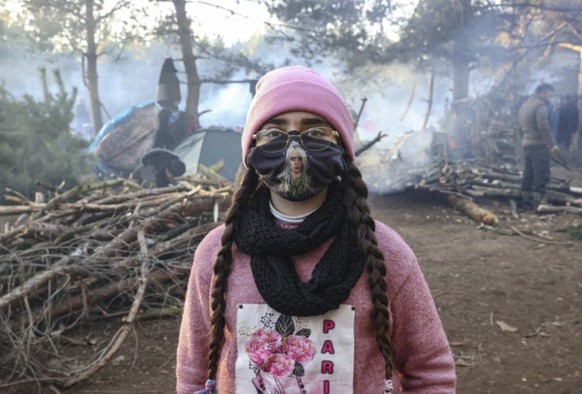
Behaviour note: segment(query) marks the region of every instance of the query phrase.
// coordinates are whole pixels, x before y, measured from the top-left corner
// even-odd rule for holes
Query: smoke
[[[160,54],[153,53],[145,58],[135,59],[123,58],[113,62],[104,57],[98,65],[98,75],[101,100],[105,110],[104,119],[106,120],[130,106],[154,99],[159,75],[164,56]],[[57,57],[53,55],[32,55],[26,51],[15,48],[0,64],[0,79],[8,91],[15,97],[20,97],[26,94],[40,100],[43,96],[42,84],[39,69],[44,67],[47,71],[49,89],[53,92],[58,91],[52,74],[54,70],[60,72],[66,91],[71,92],[73,88],[77,88],[78,94],[88,97],[88,92],[84,85],[81,67],[81,59],[77,56],[61,54]]]
[[[429,88],[429,74],[415,72],[413,68],[402,63],[389,66],[368,67],[362,75],[374,76],[365,79],[355,77],[345,78],[338,82],[341,91],[346,95],[349,105],[356,114],[363,108],[357,127],[356,148],[375,138],[380,132],[387,136],[359,156],[356,161],[371,192],[385,194],[400,191],[418,181],[431,165],[430,149],[433,137],[431,132],[438,129],[447,113],[447,108],[452,98],[449,90],[451,82],[446,77],[436,79],[431,99]],[[364,104],[363,97],[367,99]]]
[[[100,95],[104,110],[103,116],[105,122],[131,106],[138,105],[155,99],[159,75],[164,59],[168,57],[180,58],[177,54],[168,53],[167,49],[157,48],[149,47],[146,54],[138,55],[132,54],[116,60],[102,57],[98,65],[98,71]],[[0,81],[13,96],[20,97],[26,94],[39,100],[43,99],[43,90],[39,69],[46,67],[50,91],[57,92],[57,87],[51,72],[56,70],[60,71],[66,90],[70,93],[74,87],[78,89],[78,94],[88,98],[89,94],[83,82],[80,58],[75,56],[67,55],[52,56],[44,55],[31,56],[26,50],[16,47],[10,49],[8,54],[0,64]],[[203,125],[208,126],[218,124],[228,127],[237,127],[244,123],[244,113],[251,98],[248,84],[216,85],[204,84],[201,90],[201,101],[199,110],[212,110],[201,118]],[[176,62],[182,84],[181,89],[183,106],[186,97],[185,74],[180,62]],[[243,75],[233,77],[237,79],[247,78]]]
[[[237,129],[244,126],[247,110],[250,104],[252,97],[250,91],[250,87],[248,83],[236,83],[232,84],[215,86],[202,86],[201,93],[203,100],[198,111],[210,110],[211,111],[201,116],[200,122],[203,127],[214,126],[233,128]],[[235,80],[246,79],[247,75],[236,75],[231,79]]]
[[[432,130],[425,129],[417,131],[412,131],[401,135],[399,139],[387,149],[372,147],[356,158],[356,163],[360,169],[370,192],[385,194],[401,191],[408,187],[418,183],[432,166],[431,153],[433,134]]]

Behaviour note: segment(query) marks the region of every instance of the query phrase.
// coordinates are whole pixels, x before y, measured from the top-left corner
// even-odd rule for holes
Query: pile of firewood
[[[202,179],[184,179],[177,185],[164,188],[145,189],[129,180],[117,179],[81,186],[57,195],[45,203],[30,201],[13,191],[5,197],[17,205],[0,207],[0,215],[23,215],[0,235],[0,388],[28,381],[42,382],[60,387],[68,387],[91,376],[109,362],[130,332],[135,319],[178,313],[183,299],[194,251],[198,243],[219,221],[221,213],[230,200],[233,185]],[[102,318],[117,319],[119,330],[109,343],[101,346],[90,345],[75,337],[75,330],[85,323]],[[81,359],[76,352],[75,363],[66,362],[72,358],[68,353],[76,345],[83,345],[92,350]]]
[[[414,187],[420,189],[426,189],[446,194],[450,203],[455,206],[460,199],[473,201],[490,199],[510,201],[512,210],[521,199],[521,186],[523,162],[521,147],[521,138],[516,119],[518,106],[499,108],[492,104],[496,101],[484,96],[477,99],[464,101],[456,107],[457,114],[464,122],[446,135],[435,135],[431,148],[432,166],[418,179]],[[571,180],[551,177],[546,194],[548,205],[540,206],[537,211],[548,212],[565,212],[582,213],[582,187],[571,185]],[[562,153],[552,154],[552,162],[578,174],[582,171],[566,161]]]
[[[478,128],[479,132],[472,132],[465,145],[461,144],[451,135],[437,132],[427,133],[416,132],[403,135],[386,151],[377,151],[360,160],[359,165],[372,189],[383,191],[404,190],[423,190],[446,195],[446,200],[453,206],[464,212],[477,221],[495,225],[498,220],[478,207],[476,201],[495,200],[508,201],[514,211],[521,200],[521,161],[519,155],[517,131],[501,123],[489,122],[487,127]],[[578,185],[571,185],[571,180],[551,176],[546,195],[548,204],[538,207],[539,212],[569,212],[582,214],[582,188]],[[568,163],[561,154],[553,158],[553,162],[579,174],[582,170]],[[481,213],[475,214],[467,210],[468,205]],[[403,151],[409,151],[408,155],[402,155]]]
[[[491,167],[479,165],[474,162],[464,162],[466,163],[443,164],[440,171],[431,173],[418,182],[414,187],[418,189],[423,189],[448,194],[458,195],[465,198],[520,200],[521,175],[518,171],[509,167]],[[570,180],[552,177],[547,187],[546,195],[548,202],[557,210],[582,213],[582,188],[570,185]]]

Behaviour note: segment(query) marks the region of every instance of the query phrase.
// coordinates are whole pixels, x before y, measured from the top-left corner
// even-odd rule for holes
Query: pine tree
[[[37,183],[53,186],[55,190],[60,186],[67,189],[79,184],[85,175],[90,174],[91,159],[86,150],[89,143],[71,134],[69,125],[73,117],[73,106],[76,94],[76,89],[70,94],[66,92],[58,72],[54,73],[59,92],[53,95],[49,92],[45,70],[40,70],[44,88],[44,98],[38,101],[30,95],[26,95],[19,99],[12,96],[4,87],[0,86],[0,187],[3,193],[8,187],[32,199],[37,191],[47,192],[45,188],[40,188]],[[4,198],[0,198],[0,203],[5,202]]]

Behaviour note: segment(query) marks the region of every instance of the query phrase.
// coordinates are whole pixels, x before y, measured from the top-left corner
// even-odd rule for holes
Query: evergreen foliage
[[[20,99],[14,98],[4,87],[0,86],[0,187],[3,193],[7,187],[33,199],[35,191],[46,191],[37,187],[37,182],[57,188],[60,184],[68,189],[80,183],[83,176],[90,173],[91,163],[90,157],[86,152],[87,142],[71,134],[69,126],[73,117],[72,110],[76,94],[76,89],[70,94],[65,92],[59,73],[55,72],[59,93],[54,95],[48,91],[45,72],[41,70],[45,90],[43,101],[38,101],[28,94]],[[1,197],[0,203],[6,202]]]
[[[574,225],[567,226],[565,230],[573,240],[581,240],[582,242],[582,226],[577,225],[579,226],[572,224]]]

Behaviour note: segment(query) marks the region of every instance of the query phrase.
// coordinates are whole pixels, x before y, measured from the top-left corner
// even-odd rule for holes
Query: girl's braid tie
[[[205,385],[205,389],[194,392],[194,394],[217,394],[217,392],[215,388],[216,384],[215,380],[210,379],[208,379]]]

